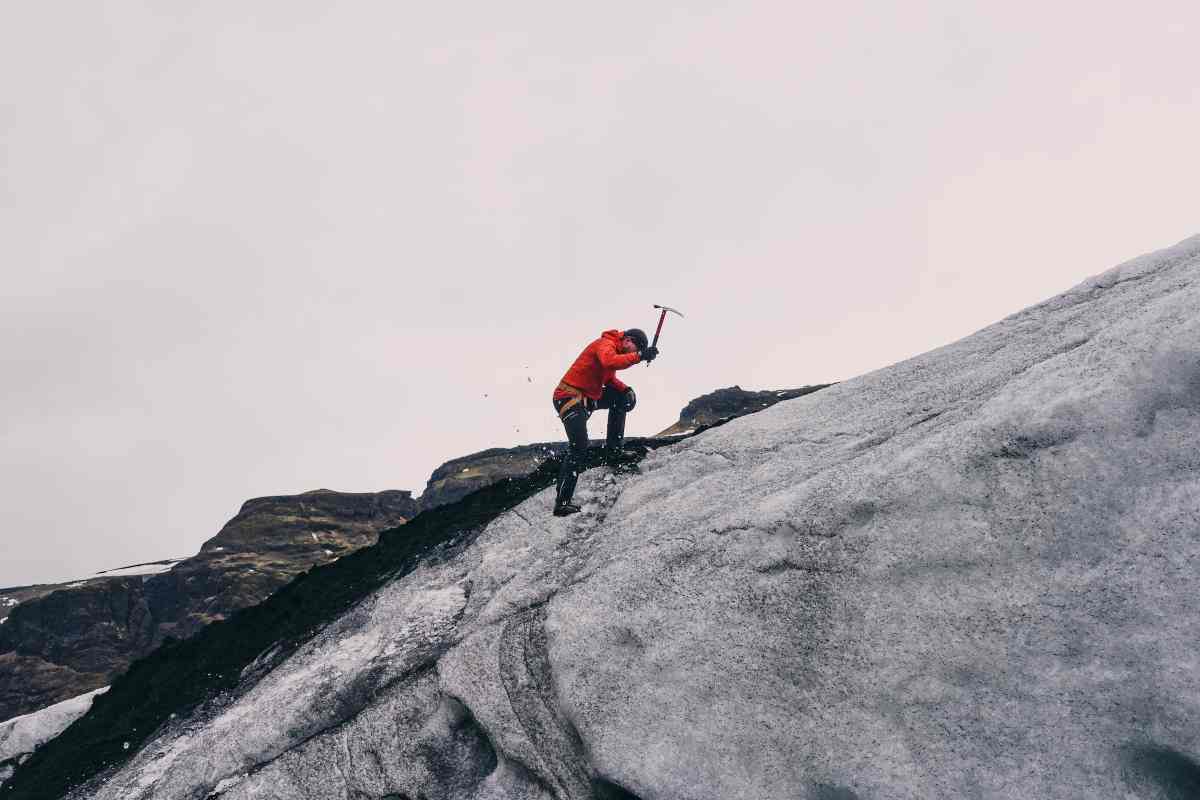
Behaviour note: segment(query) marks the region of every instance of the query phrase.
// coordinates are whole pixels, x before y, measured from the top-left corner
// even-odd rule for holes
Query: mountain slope
[[[424,510],[455,502],[475,491],[505,479],[524,479],[555,454],[562,443],[540,443],[510,448],[497,448],[454,459],[435,469],[421,497],[413,500],[409,492],[349,493],[316,490],[296,495],[257,498],[245,502],[240,510],[195,556],[112,570],[70,583],[0,589],[0,626],[13,617],[14,627],[0,630],[0,721],[31,712],[109,683],[134,660],[149,653],[167,637],[186,638],[236,610],[256,604],[299,573],[374,543],[380,530],[400,524]],[[783,398],[820,388],[745,393],[736,387],[692,400],[681,414],[689,431],[725,419],[755,412]]]
[[[235,674],[189,718],[168,722],[125,766],[73,795],[101,798],[509,798],[843,798],[1179,798],[1200,793],[1200,672],[1194,667],[1200,604],[1192,585],[1200,553],[1200,236],[1119,267],[944,348],[715,428],[647,455],[638,474],[585,473],[578,492],[589,513],[560,520],[550,515],[550,491],[489,498],[478,492],[476,519],[443,517],[442,547],[408,553],[345,613],[319,618],[297,605],[308,621],[332,620],[314,636]],[[38,759],[37,754],[13,779],[27,788]],[[188,644],[195,647],[237,621],[213,627]],[[115,698],[118,683],[77,726]]]
[[[316,635],[323,635],[324,626],[349,610],[372,602],[372,592],[430,560],[440,560],[460,550],[500,513],[554,482],[559,462],[550,459],[525,478],[501,480],[456,503],[423,512],[410,523],[381,533],[377,544],[302,574],[260,604],[239,610],[228,620],[212,624],[187,641],[170,641],[131,666],[79,722],[35,752],[3,789],[5,798],[57,798],[71,786],[118,765],[144,741],[191,714],[192,722],[216,714]],[[633,438],[626,441],[626,462],[633,465],[651,448],[673,443],[676,439],[650,440]],[[326,704],[335,713],[348,713],[356,700]],[[599,462],[600,449],[591,452],[584,466]],[[94,795],[90,785],[80,791],[81,798]]]
[[[157,648],[166,637],[185,638],[241,608],[258,603],[301,572],[376,542],[380,530],[397,526],[417,513],[417,505],[408,492],[346,493],[318,490],[297,495],[258,498],[247,501],[236,515],[192,557],[179,562],[167,571],[118,577],[101,576],[57,586],[0,591],[0,595],[13,601],[0,628],[0,721],[31,712],[106,685],[132,662]]]

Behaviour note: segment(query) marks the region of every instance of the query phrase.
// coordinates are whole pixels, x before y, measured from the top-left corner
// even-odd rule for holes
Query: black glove
[[[624,393],[624,401],[622,405],[622,410],[626,412],[632,411],[636,405],[637,399],[633,388],[628,386]]]
[[[650,346],[640,351],[641,360],[647,363],[652,362],[658,355],[658,347]]]

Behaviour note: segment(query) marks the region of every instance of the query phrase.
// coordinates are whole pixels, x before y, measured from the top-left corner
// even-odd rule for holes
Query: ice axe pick
[[[660,318],[657,327],[651,347],[656,347],[668,312],[675,313],[682,318],[685,316],[677,309],[661,305],[654,304],[653,308],[661,310]]]

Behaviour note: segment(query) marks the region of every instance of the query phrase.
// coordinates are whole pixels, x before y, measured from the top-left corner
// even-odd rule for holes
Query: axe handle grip
[[[660,315],[660,319],[658,323],[655,335],[651,346],[656,346],[668,311],[663,310]]]

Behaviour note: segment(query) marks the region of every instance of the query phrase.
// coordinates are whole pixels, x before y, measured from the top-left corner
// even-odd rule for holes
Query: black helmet
[[[624,336],[630,338],[635,344],[639,352],[646,349],[648,345],[648,338],[643,330],[635,328],[624,330]]]

